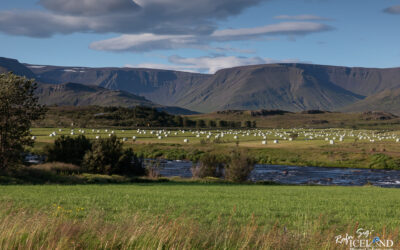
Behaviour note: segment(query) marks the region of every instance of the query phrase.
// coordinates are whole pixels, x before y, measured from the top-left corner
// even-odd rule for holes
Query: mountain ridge
[[[385,90],[400,88],[400,68],[373,68],[334,66],[297,63],[278,63],[270,64],[241,66],[219,70],[214,74],[204,74],[166,70],[139,68],[128,68],[106,67],[102,68],[53,66],[24,64],[27,69],[34,74],[39,82],[55,84],[70,82],[101,87],[108,89],[125,91],[138,96],[142,96],[153,102],[169,106],[176,106],[201,112],[209,112],[230,109],[248,109],[252,110],[265,109],[279,109],[291,111],[298,111],[315,109],[335,111],[351,109],[351,105],[360,102],[365,98],[375,95]]]

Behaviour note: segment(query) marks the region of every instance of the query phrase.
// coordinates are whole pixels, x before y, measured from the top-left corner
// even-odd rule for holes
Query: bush
[[[251,158],[248,155],[246,151],[242,151],[236,150],[232,152],[230,161],[228,165],[225,169],[225,178],[228,180],[235,182],[243,182],[247,180],[250,174],[254,168],[255,161]]]
[[[123,149],[123,144],[118,140],[116,136],[112,136],[111,138],[98,140],[92,144],[92,149],[85,154],[83,161],[83,165],[86,171],[92,173],[102,174],[106,174],[110,175],[112,174],[131,175],[137,176],[144,175],[145,171],[142,161],[133,153],[132,149]]]
[[[48,157],[48,162],[60,162],[69,163],[80,166],[82,162],[83,158],[87,151],[91,150],[92,144],[85,136],[81,135],[75,138],[68,136],[62,136],[56,139],[53,145],[46,148],[45,150]]]
[[[370,161],[369,168],[376,169],[400,169],[400,161],[399,159],[395,159],[387,155],[383,154],[375,154],[370,157]]]
[[[221,161],[215,156],[217,155],[209,154],[204,154],[200,159],[200,164],[198,165],[194,165],[192,168],[192,173],[193,177],[203,178],[208,177],[221,177],[223,173],[223,165]]]

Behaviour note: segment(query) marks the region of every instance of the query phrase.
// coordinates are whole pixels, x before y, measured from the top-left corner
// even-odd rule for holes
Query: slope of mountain
[[[40,66],[34,65],[26,65],[34,72],[40,81],[48,83],[58,83],[72,82],[103,87],[109,89],[126,91],[138,95],[144,96],[148,99],[163,105],[173,105],[188,91],[209,77],[209,75],[172,71],[167,70],[147,69],[119,68],[94,68],[72,67]]]
[[[111,106],[136,106],[140,105],[145,106],[155,106],[152,102],[144,98],[127,92],[110,90],[101,87],[85,85],[73,83],[58,84],[60,85],[48,84],[40,84],[36,92],[39,99],[42,104],[50,105],[71,106],[84,106],[88,105]]]
[[[303,70],[304,75],[309,75],[321,82],[329,82],[345,89],[359,95],[367,96],[375,94],[384,90],[393,88],[400,87],[400,68],[381,68],[383,69],[373,68],[347,67],[321,65],[305,64],[279,64],[289,67],[297,68]]]
[[[36,78],[36,75],[28,68],[24,65],[18,62],[18,60],[1,57],[0,58],[0,74],[2,73],[13,72],[13,73],[21,76],[25,76],[28,78]]]
[[[123,91],[111,90],[100,87],[73,83],[66,83],[62,84],[39,84],[36,94],[39,98],[39,102],[42,104],[64,106],[91,106],[95,105],[100,106],[119,106],[126,107],[143,106],[154,107],[172,114],[181,114],[185,115],[190,114],[195,114],[196,112],[177,107],[169,107],[156,104],[142,97]]]
[[[241,67],[221,70],[202,84],[193,89],[184,96],[176,105],[206,112],[229,109],[248,109],[252,110],[261,109],[278,109],[292,111],[296,111],[313,109],[332,110],[355,102],[363,98],[363,96],[353,93],[327,80],[322,80],[295,65],[278,64],[276,65],[261,65]]]
[[[383,91],[379,93],[368,97],[363,100],[342,108],[340,111],[349,112],[355,112],[378,111],[384,111],[399,115],[400,115],[400,88],[392,89]]]

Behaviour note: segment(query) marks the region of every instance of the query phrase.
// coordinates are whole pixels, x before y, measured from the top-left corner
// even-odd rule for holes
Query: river
[[[258,181],[270,181],[282,184],[309,185],[328,185],[351,186],[360,186],[368,184],[384,187],[400,187],[400,171],[394,170],[357,169],[351,168],[314,167],[287,166],[279,165],[255,165],[254,169],[248,179],[255,182]],[[159,167],[159,174],[166,177],[180,176],[178,177],[188,178],[192,177],[191,168],[193,163],[189,161],[164,161]]]

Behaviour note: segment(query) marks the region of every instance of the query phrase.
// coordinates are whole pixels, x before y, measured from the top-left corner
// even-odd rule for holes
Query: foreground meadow
[[[0,249],[7,249],[131,249],[135,248],[144,249],[202,249],[206,248],[225,249],[346,249],[344,245],[337,244],[334,239],[338,235],[354,235],[357,229],[374,230],[374,235],[393,240],[396,247],[400,247],[398,231],[400,226],[400,190],[369,187],[274,186],[219,184],[198,184],[197,183],[166,183],[115,185],[88,185],[66,186],[49,185],[39,186],[0,186]]]

